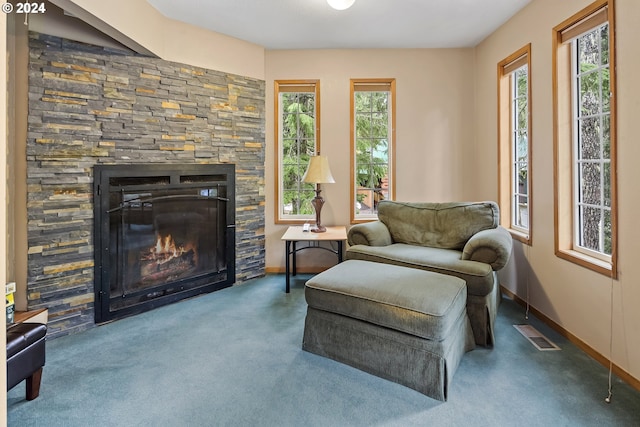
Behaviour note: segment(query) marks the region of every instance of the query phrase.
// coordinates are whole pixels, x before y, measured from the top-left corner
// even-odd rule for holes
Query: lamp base
[[[315,228],[312,228],[311,231],[317,233],[326,232],[326,227],[321,225],[321,210],[325,202],[323,198],[320,195],[320,189],[318,184],[316,190],[316,196],[311,201],[312,204],[315,210],[316,216],[316,224]]]

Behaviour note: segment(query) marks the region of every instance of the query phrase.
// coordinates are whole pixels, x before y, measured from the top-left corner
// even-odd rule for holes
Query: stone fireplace
[[[95,319],[110,320],[112,310],[134,315],[131,302],[104,309],[106,289],[95,291],[94,284],[102,284],[104,268],[124,281],[115,285],[108,277],[109,294],[136,295],[137,301],[158,299],[171,300],[185,288],[196,294],[209,286],[219,288],[264,275],[264,81],[67,40],[31,32],[29,67],[29,106],[27,148],[27,188],[28,242],[27,309],[49,308],[49,338],[95,327]],[[95,226],[94,180],[98,178],[101,194],[109,194],[109,215],[99,223],[129,222],[122,227],[110,229],[128,248],[125,256],[111,259],[104,251],[99,231]],[[235,190],[219,185],[220,172],[210,168],[216,165],[234,170]],[[217,224],[204,231],[210,235],[225,234],[224,248],[196,237],[193,230],[200,234],[212,221]],[[122,169],[131,172],[129,178],[111,176],[106,189],[100,178],[105,171]],[[145,186],[160,176],[168,176],[169,188],[150,191]],[[190,197],[190,211],[180,213],[171,202]],[[156,177],[148,180],[135,175],[146,169]],[[199,277],[194,284],[184,285],[187,275]],[[171,173],[157,173],[157,168],[168,168]],[[94,252],[100,261],[102,266],[95,265]],[[236,261],[229,261],[229,247]],[[212,211],[225,214],[211,218]]]

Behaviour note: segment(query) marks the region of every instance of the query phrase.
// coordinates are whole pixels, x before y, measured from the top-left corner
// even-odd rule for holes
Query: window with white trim
[[[529,244],[531,240],[532,187],[531,182],[531,90],[530,67],[531,45],[529,44],[506,58],[498,64],[498,80],[500,144],[500,189],[501,223],[512,232],[515,238]]]
[[[616,277],[616,173],[616,155],[614,38],[612,0],[599,0],[555,28],[554,51],[555,74],[554,101],[557,106],[554,117],[555,143],[556,226],[556,255],[585,266],[599,272]]]
[[[605,22],[592,30],[572,40],[573,81],[574,89],[573,129],[574,197],[574,222],[575,226],[574,247],[591,255],[607,258],[611,254],[612,231],[611,226],[611,174],[610,141],[610,80],[608,46],[608,23]]]
[[[314,209],[310,201],[315,195],[313,184],[302,182],[302,178],[305,173],[309,163],[309,158],[319,152],[320,148],[319,122],[320,102],[320,82],[316,80],[280,80],[275,82],[274,91],[275,113],[275,145],[277,165],[275,174],[276,190],[276,223],[303,221],[314,218]]]

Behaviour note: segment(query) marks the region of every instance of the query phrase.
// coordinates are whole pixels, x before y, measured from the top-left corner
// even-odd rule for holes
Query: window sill
[[[513,239],[518,241],[524,244],[531,246],[531,237],[529,233],[527,233],[511,228],[507,228],[507,229],[510,233]]]
[[[613,267],[612,263],[593,257],[591,257],[575,250],[561,249],[556,250],[556,255],[561,258],[584,267],[596,272],[615,279],[617,278],[617,272]]]
[[[315,223],[315,217],[309,217],[307,218],[300,218],[282,219],[278,219],[273,223],[277,224],[288,225],[292,225],[308,223]]]
[[[378,217],[376,216],[372,216],[370,217],[361,217],[355,218],[351,220],[351,224],[355,224],[364,223],[370,222],[378,220]]]

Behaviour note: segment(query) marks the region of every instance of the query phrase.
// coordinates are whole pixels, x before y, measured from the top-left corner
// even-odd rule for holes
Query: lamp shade
[[[329,166],[328,157],[319,155],[310,158],[309,166],[302,179],[303,182],[312,183],[336,183],[331,173]]]
[[[337,10],[343,10],[347,9],[353,5],[355,1],[356,0],[327,0],[328,4],[333,8]]]

